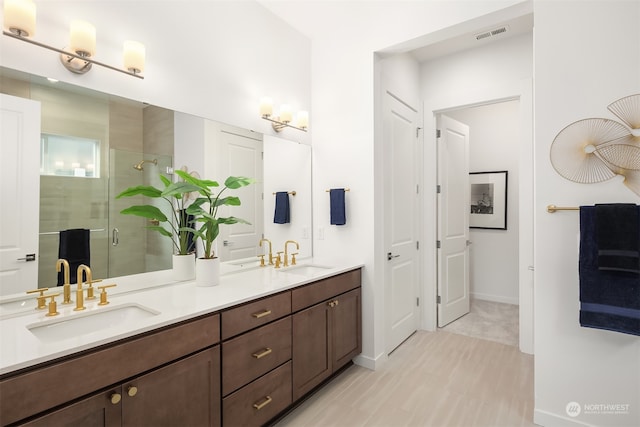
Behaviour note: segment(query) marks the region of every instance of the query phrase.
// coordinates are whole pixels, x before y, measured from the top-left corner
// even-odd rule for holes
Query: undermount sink
[[[138,304],[132,303],[107,307],[101,307],[90,311],[63,315],[35,323],[26,326],[29,331],[42,341],[49,342],[54,342],[70,338],[91,334],[97,331],[120,326],[126,324],[134,324],[140,320],[160,314],[160,312]]]
[[[297,274],[301,275],[310,276],[323,273],[332,268],[333,267],[310,264],[301,264],[282,268],[281,272],[289,272],[293,274]]]

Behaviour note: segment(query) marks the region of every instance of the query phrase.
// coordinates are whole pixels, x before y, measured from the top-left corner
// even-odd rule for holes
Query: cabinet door
[[[361,292],[359,288],[338,296],[334,300],[334,305],[330,310],[332,318],[333,361],[333,371],[337,370],[349,362],[352,358],[361,353],[362,349],[361,316]]]
[[[107,392],[97,394],[70,405],[27,423],[23,426],[36,427],[64,426],[91,427],[111,427],[120,426],[121,422],[121,387],[117,387]]]
[[[330,308],[327,302],[323,302],[293,315],[293,353],[292,357],[293,365],[293,400],[295,401],[311,390],[332,374],[331,342],[329,334],[330,328]]]
[[[216,346],[173,363],[123,384],[122,416],[124,426],[219,426],[221,422],[220,405],[220,347]]]

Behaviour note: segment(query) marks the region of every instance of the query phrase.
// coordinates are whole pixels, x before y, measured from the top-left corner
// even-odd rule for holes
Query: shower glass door
[[[118,149],[110,149],[109,210],[109,237],[108,276],[113,277],[169,269],[172,265],[172,242],[166,237],[146,228],[150,223],[147,219],[136,216],[119,214],[121,210],[134,205],[155,204],[170,218],[171,214],[169,206],[163,199],[156,199],[140,196],[117,199],[114,197],[131,186],[147,185],[159,188],[165,187],[160,179],[161,174],[172,180],[172,175],[166,172],[172,167],[172,156],[127,151]]]

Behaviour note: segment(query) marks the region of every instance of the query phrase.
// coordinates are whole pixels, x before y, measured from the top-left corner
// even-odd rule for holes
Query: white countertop
[[[339,266],[335,263],[327,264],[310,259],[299,262],[299,266],[277,269],[272,267],[254,268],[229,272],[221,276],[220,285],[211,287],[197,287],[194,282],[175,282],[162,285],[162,281],[155,283],[153,287],[138,287],[117,283],[119,287],[109,289],[109,305],[97,306],[99,299],[85,302],[86,311],[74,311],[75,304],[61,305],[62,297],[57,297],[59,316],[46,317],[47,310],[35,310],[36,302],[34,296],[25,302],[34,308],[11,313],[5,312],[0,318],[0,375],[88,349],[220,310],[241,303],[289,289],[361,267],[362,264],[345,263]],[[122,321],[93,328],[81,327],[84,331],[68,335],[60,339],[38,338],[29,328],[35,326],[46,336],[46,329],[62,322],[74,321],[74,325],[86,326],[93,322],[84,321],[79,318],[111,311],[127,306],[137,306],[155,313],[134,322]],[[305,272],[302,265],[313,265],[327,267]],[[72,286],[72,299],[75,300],[75,286]],[[109,284],[111,280],[100,284]]]

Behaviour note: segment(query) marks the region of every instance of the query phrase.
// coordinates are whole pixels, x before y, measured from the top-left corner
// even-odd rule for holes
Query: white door
[[[261,181],[236,190],[228,190],[223,196],[234,195],[239,197],[242,205],[224,208],[221,212],[220,216],[233,216],[242,218],[251,224],[221,225],[220,234],[217,240],[217,252],[221,257],[225,261],[256,257],[258,252],[258,244],[263,235],[264,230],[263,213],[263,185]],[[210,130],[215,134],[212,139],[215,147],[211,155],[214,159],[207,157],[206,161],[214,160],[216,172],[212,177],[206,174],[205,178],[217,180],[222,187],[225,179],[230,176],[263,177],[263,147],[262,136],[246,130],[222,124],[211,124],[216,128]]]
[[[441,114],[437,121],[441,136],[437,139],[438,157],[438,181],[440,188],[438,200],[438,240],[439,244],[438,257],[438,326],[442,327],[469,312],[470,301],[469,292],[469,212],[469,130],[468,126]]]
[[[39,150],[40,132],[40,103],[31,100],[0,94],[0,109],[1,115],[0,132],[0,197],[4,206],[0,210],[0,296],[26,291],[38,287],[38,259],[37,255],[39,231],[39,204],[40,176],[39,172],[40,160]]]
[[[386,319],[387,353],[391,352],[407,338],[417,330],[419,324],[418,249],[418,216],[419,202],[417,165],[419,160],[418,111],[391,94],[385,93],[384,103],[383,136],[384,153],[385,241],[386,255],[385,274],[385,310],[388,315]]]

